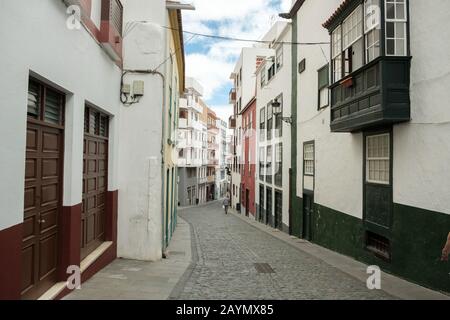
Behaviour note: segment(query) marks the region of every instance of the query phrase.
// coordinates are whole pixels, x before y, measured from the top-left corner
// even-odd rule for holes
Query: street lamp
[[[291,124],[293,123],[292,116],[290,117],[282,117],[282,106],[278,99],[275,99],[272,103],[272,109],[274,116],[278,118],[280,116],[282,121],[287,122],[285,123]]]

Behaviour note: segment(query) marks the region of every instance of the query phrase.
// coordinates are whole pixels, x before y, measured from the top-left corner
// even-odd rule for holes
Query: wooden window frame
[[[60,128],[64,128],[65,122],[65,114],[66,94],[63,92],[47,84],[32,77],[29,77],[29,82],[27,94],[28,96],[29,92],[31,83],[35,84],[38,88],[38,113],[37,117],[30,116],[28,113],[28,102],[27,105],[27,118],[29,122],[44,123],[49,127]],[[47,91],[51,91],[61,96],[60,105],[59,123],[57,124],[50,122],[45,120],[46,100]]]

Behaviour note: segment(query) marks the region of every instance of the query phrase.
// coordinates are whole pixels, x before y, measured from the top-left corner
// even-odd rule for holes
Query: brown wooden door
[[[62,124],[64,96],[35,82],[30,82],[28,109],[28,118],[26,140],[25,184],[24,197],[24,213],[22,259],[22,298],[27,299],[34,299],[39,297],[57,282],[58,256],[58,221],[62,203],[63,143],[63,129]]]
[[[108,149],[108,117],[104,115],[92,108],[86,108],[85,125],[84,150],[83,181],[83,200],[81,234],[81,259],[85,258],[97,248],[105,241],[106,206]]]

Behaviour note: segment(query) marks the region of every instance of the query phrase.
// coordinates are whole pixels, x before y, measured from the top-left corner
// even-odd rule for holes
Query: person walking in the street
[[[223,206],[225,211],[225,214],[228,214],[228,210],[230,202],[228,196],[228,194],[226,198],[225,198],[223,202]]]
[[[441,260],[444,261],[448,261],[448,259],[450,252],[450,231],[447,238],[447,241],[442,251],[442,256]]]

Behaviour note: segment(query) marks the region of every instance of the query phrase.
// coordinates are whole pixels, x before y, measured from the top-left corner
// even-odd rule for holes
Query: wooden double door
[[[57,282],[58,262],[60,213],[62,208],[63,156],[64,126],[63,122],[64,104],[64,95],[55,91],[36,81],[30,80],[28,95],[28,118],[26,136],[25,180],[24,191],[24,214],[22,248],[22,289],[21,293],[23,299],[35,299],[43,294]]]
[[[69,249],[61,247],[60,227],[62,207],[64,160],[64,117],[65,95],[38,81],[31,79],[29,83],[27,112],[28,118],[26,134],[26,147],[24,197],[24,214],[22,248],[22,281],[21,294],[23,299],[37,299],[58,281],[60,251]],[[105,240],[108,150],[109,117],[91,108],[86,108],[84,144],[83,187],[83,199],[81,229],[81,259],[85,257],[94,250]]]

